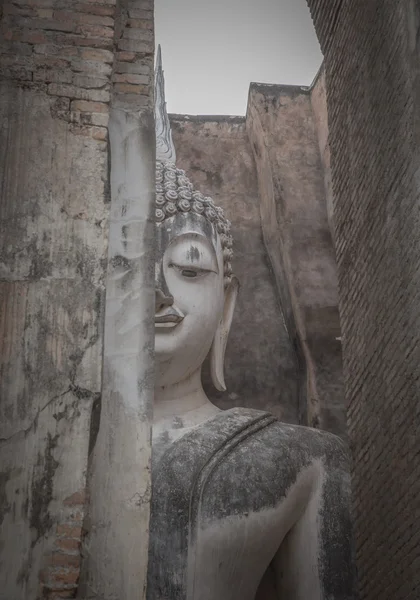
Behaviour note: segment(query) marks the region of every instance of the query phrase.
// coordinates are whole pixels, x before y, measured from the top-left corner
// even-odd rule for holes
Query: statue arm
[[[320,472],[319,479],[304,512],[288,533],[272,562],[275,576],[276,599],[285,598],[289,600],[321,600],[326,597],[332,600],[356,600],[356,594],[350,514],[350,479],[348,471],[347,460],[343,461],[342,448],[338,455],[325,461]]]

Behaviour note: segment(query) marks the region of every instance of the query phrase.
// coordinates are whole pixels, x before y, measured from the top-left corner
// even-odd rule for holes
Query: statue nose
[[[155,292],[155,312],[157,313],[167,307],[173,305],[174,299],[172,295],[168,294],[168,295],[163,292],[160,288],[157,288]]]

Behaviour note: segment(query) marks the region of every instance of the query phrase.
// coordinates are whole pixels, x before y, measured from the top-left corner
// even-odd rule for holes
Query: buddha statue
[[[156,380],[153,430],[152,489],[147,600],[349,600],[355,598],[352,560],[349,503],[350,489],[346,450],[342,441],[332,434],[301,426],[282,423],[267,412],[237,408],[221,411],[209,401],[201,384],[201,366],[209,354],[212,380],[218,390],[225,389],[223,366],[225,350],[239,285],[232,271],[232,239],[229,221],[211,199],[196,191],[184,171],[177,168],[164,99],[160,52],[156,75],[156,118],[158,139],[158,156],[156,174],[156,227],[157,233],[155,334]]]

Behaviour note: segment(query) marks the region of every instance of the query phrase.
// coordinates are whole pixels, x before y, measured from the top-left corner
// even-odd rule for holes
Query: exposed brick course
[[[45,91],[48,95],[69,99],[103,103],[107,113],[111,95],[111,77],[114,58],[113,47],[115,2],[86,3],[45,0],[21,0],[17,2],[5,2],[0,26],[0,35],[5,42],[0,46],[0,72],[2,77],[24,82],[26,86],[46,84]],[[69,101],[66,108],[64,104],[55,114],[59,118],[66,120],[71,124],[78,123],[103,127],[105,133],[95,128],[72,128],[73,133],[90,136],[101,141],[106,139],[107,120],[103,117],[80,118],[70,106]],[[103,107],[100,112],[105,112]]]
[[[22,82],[26,87],[31,85],[39,89],[39,84],[47,84],[43,89],[48,95],[66,98],[72,101],[68,111],[63,108],[55,114],[72,124],[72,132],[102,140],[106,139],[106,133],[97,128],[107,128],[108,119],[96,113],[107,113],[103,106],[99,112],[93,109],[89,118],[84,114],[89,112],[87,103],[82,110],[74,109],[74,101],[98,103],[108,106],[114,91],[115,102],[123,105],[144,107],[150,106],[152,99],[154,37],[153,30],[153,3],[149,0],[142,1],[90,0],[79,2],[72,0],[18,0],[4,2],[0,24],[0,74],[2,78]],[[74,128],[75,124],[94,127]]]
[[[85,491],[78,491],[63,501],[63,522],[57,523],[55,532],[56,536],[52,552],[45,560],[45,566],[40,574],[41,590],[42,597],[50,600],[54,599],[75,597],[79,580],[81,559],[80,550],[82,531],[82,521],[85,508]]]

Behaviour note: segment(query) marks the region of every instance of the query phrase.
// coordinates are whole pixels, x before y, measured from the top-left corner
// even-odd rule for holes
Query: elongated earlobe
[[[217,329],[210,352],[210,362],[211,376],[213,383],[217,390],[225,392],[226,388],[224,377],[224,360],[227,341],[231,325],[239,287],[239,280],[234,276],[225,291],[225,300],[223,314]]]

